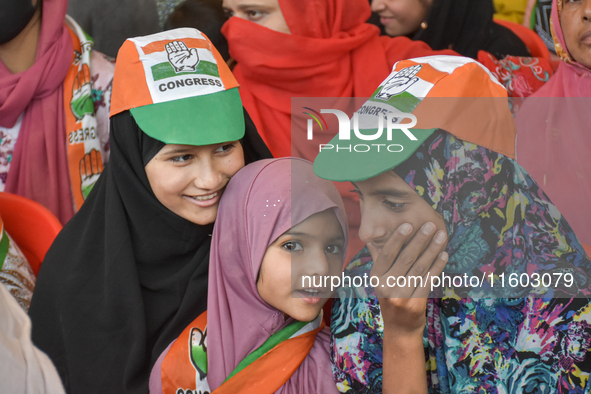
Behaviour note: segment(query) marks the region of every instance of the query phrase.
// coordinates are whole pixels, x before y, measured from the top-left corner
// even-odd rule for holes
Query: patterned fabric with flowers
[[[509,104],[513,115],[517,114],[523,103],[523,99],[530,96],[542,87],[550,78],[553,74],[553,69],[551,64],[547,59],[535,57],[526,57],[508,56],[500,60],[496,59],[492,54],[482,51],[478,53],[478,61],[488,68],[491,72],[506,89],[509,97]]]
[[[17,301],[26,313],[29,308],[36,280],[36,278],[27,259],[11,237],[4,229],[0,233],[0,285],[3,285]],[[0,227],[2,227],[1,218],[0,220]]]
[[[591,271],[591,263],[570,226],[531,177],[514,160],[480,146],[462,141],[441,130],[436,132],[406,161],[393,170],[443,217],[447,228],[449,260],[445,270],[446,275],[473,275],[486,278],[512,274],[571,273],[573,280],[571,287],[564,284],[541,289],[525,288],[502,288],[486,279],[479,288],[443,288],[439,298],[430,298],[427,303],[427,321],[424,333],[425,358],[429,392],[435,393],[589,393],[588,381],[591,370],[591,282],[587,273]],[[382,354],[383,326],[378,299],[371,288],[355,287],[355,278],[370,274],[373,261],[365,247],[344,271],[352,280],[353,287],[339,289],[333,305],[331,325],[331,357],[336,385],[342,393],[380,393],[382,388]]]

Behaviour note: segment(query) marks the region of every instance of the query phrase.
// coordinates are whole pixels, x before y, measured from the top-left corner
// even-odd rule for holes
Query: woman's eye
[[[359,196],[360,200],[361,198],[362,200],[363,196],[359,189],[358,188],[354,188],[349,191],[355,193]]]
[[[234,12],[232,10],[225,8],[223,9],[225,17],[229,19],[230,18],[234,16]]]
[[[255,10],[247,10],[249,11],[245,11],[245,13],[250,21],[259,21],[264,15],[263,11]]]
[[[383,202],[386,206],[388,208],[391,210],[396,211],[401,211],[405,209],[406,204],[402,203],[396,203],[385,199]]]
[[[298,242],[293,241],[289,241],[284,243],[283,242],[282,247],[285,249],[290,252],[303,250],[303,249],[302,245]]]
[[[185,154],[187,155],[183,155],[174,157],[173,156],[170,160],[175,163],[183,163],[190,160],[193,156],[189,154]]]
[[[325,248],[325,252],[328,253],[333,254],[337,254],[341,253],[342,249],[341,246],[334,244],[333,245],[329,245]]]
[[[234,147],[234,143],[230,143],[232,144],[226,144],[219,147],[215,152],[222,153],[226,152],[230,150]]]

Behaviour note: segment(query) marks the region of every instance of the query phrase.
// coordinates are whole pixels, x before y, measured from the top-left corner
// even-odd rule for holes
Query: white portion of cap
[[[452,74],[454,70],[467,64],[474,63],[487,72],[492,81],[504,88],[504,87],[490,71],[490,70],[479,62],[471,58],[461,56],[441,55],[430,56],[408,59],[409,60],[421,64],[427,63],[439,71],[445,72]]]
[[[142,63],[146,77],[146,81],[153,103],[157,103],[220,92],[226,90],[221,78],[195,72],[200,62],[205,61],[212,63],[217,67],[217,62],[213,54],[210,50],[202,48],[192,48],[190,44],[186,45],[189,54],[193,57],[196,49],[198,59],[185,62],[184,69],[177,71],[173,64],[174,60],[166,50],[145,54],[142,48],[151,43],[170,40],[180,42],[186,38],[199,39],[210,45],[206,39],[198,30],[189,28],[182,28],[142,37],[128,39],[135,44],[139,59]],[[169,66],[174,72],[170,76],[154,81],[153,67],[158,65]]]

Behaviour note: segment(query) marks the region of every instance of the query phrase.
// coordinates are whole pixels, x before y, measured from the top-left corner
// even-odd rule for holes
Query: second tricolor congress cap
[[[508,102],[506,90],[484,66],[472,59],[459,56],[437,55],[400,61],[395,64],[392,72],[377,88],[372,95],[357,111],[349,123],[350,130],[343,140],[339,132],[330,142],[322,147],[314,162],[314,172],[322,178],[335,181],[359,181],[371,178],[404,162],[438,129],[442,129],[462,140],[474,143],[509,157],[514,157],[515,126]]]
[[[207,145],[238,140],[244,136],[245,125],[242,104],[238,90],[238,83],[222,58],[206,36],[196,29],[182,28],[146,36],[127,39],[118,52],[113,82],[110,117],[128,109],[139,126],[148,136],[168,144]]]

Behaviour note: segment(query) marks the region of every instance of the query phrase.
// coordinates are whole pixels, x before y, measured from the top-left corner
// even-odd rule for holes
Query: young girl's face
[[[330,209],[314,214],[279,237],[268,247],[263,259],[257,283],[257,289],[260,296],[266,303],[298,321],[310,321],[316,318],[330,294],[330,281],[327,282],[329,288],[310,287],[308,281],[303,285],[302,280],[303,276],[316,277],[317,283],[319,278],[329,275],[340,275],[345,255],[345,238],[340,224],[333,210]]]
[[[213,223],[216,218],[220,199],[225,187],[233,175],[245,165],[243,150],[239,141],[210,145],[200,146],[168,144],[164,146],[151,160],[145,167],[146,173],[151,187],[155,195],[164,206],[178,215],[196,224],[203,225]]]

